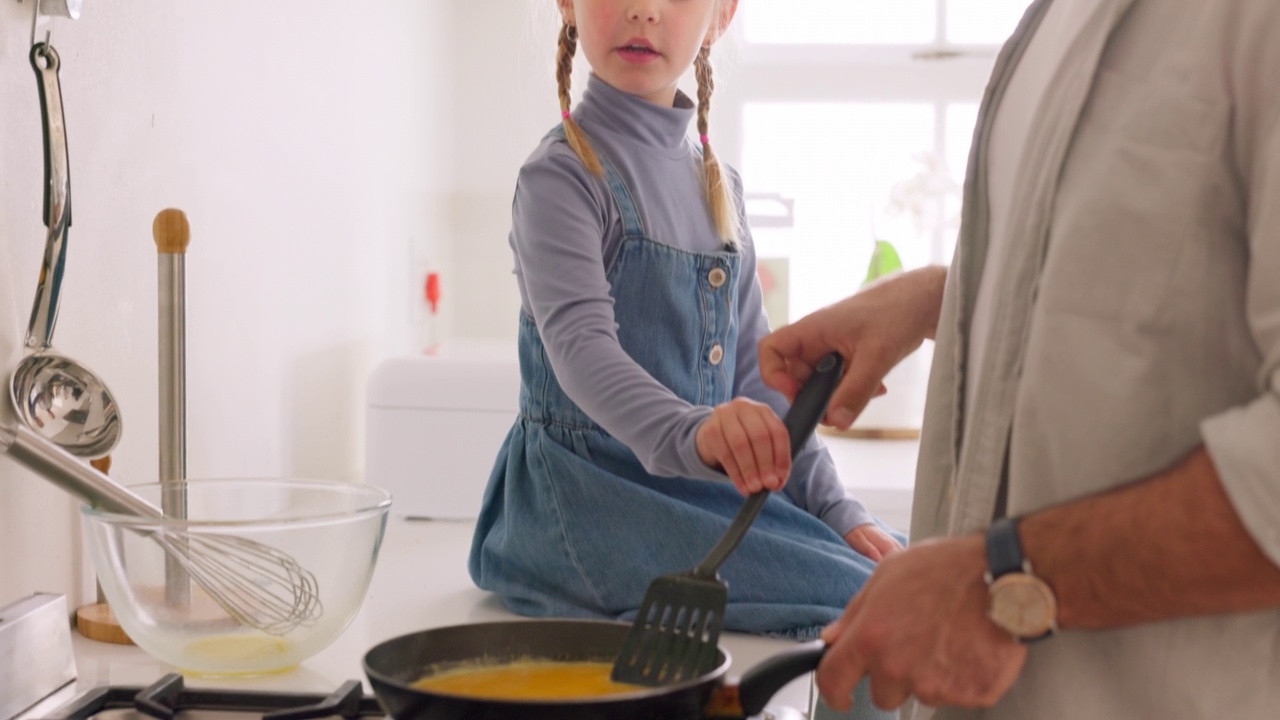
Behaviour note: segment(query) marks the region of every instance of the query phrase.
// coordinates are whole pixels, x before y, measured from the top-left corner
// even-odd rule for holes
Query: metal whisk
[[[139,530],[148,533],[227,614],[242,624],[273,635],[284,635],[296,628],[313,624],[322,613],[316,578],[289,555],[267,545],[241,537],[222,535],[209,535],[167,530]]]
[[[315,576],[289,555],[273,547],[246,538],[188,532],[181,524],[157,529],[145,526],[149,520],[163,518],[161,510],[20,423],[15,423],[8,406],[0,402],[0,451],[34,472],[95,507],[116,513],[139,516],[137,532],[155,541],[232,619],[271,635],[283,635],[296,628],[313,625],[323,612]]]

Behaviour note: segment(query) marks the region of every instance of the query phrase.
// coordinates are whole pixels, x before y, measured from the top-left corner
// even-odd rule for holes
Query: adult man
[[[817,674],[825,700],[842,709],[855,682],[869,675],[874,702],[889,709],[910,702],[912,718],[1108,719],[1280,718],[1280,193],[1280,3],[1266,0],[1038,0],[1002,52],[980,114],[971,156],[959,250],[950,268],[926,268],[894,277],[779,331],[760,343],[762,372],[767,383],[791,394],[815,360],[834,347],[845,352],[850,368],[827,416],[832,425],[847,426],[890,368],[927,338],[936,337],[911,527],[913,541],[931,538],[886,561],[825,637],[833,645]]]

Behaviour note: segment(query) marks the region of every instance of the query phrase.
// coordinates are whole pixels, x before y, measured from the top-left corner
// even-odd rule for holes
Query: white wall
[[[180,207],[191,220],[192,240],[187,259],[187,447],[189,476],[295,475],[337,479],[357,477],[362,465],[363,391],[368,368],[379,358],[409,348],[410,269],[445,263],[452,219],[455,123],[466,119],[455,105],[459,22],[471,22],[470,0],[384,0],[358,3],[335,0],[89,0],[79,20],[53,20],[53,45],[61,53],[74,205],[67,269],[55,346],[99,371],[123,405],[124,440],[113,456],[112,475],[126,482],[151,482],[157,474],[156,256],[150,222],[163,207]],[[28,62],[31,1],[0,0],[0,244],[0,279],[17,298],[17,317],[0,317],[0,332],[24,333],[42,252],[40,119],[34,74]],[[0,462],[0,604],[37,590],[68,593],[73,606],[92,597],[92,584],[80,576],[77,504],[58,490],[6,460]]]
[[[121,402],[126,436],[113,457],[112,475],[126,482],[153,482],[157,472],[156,260],[150,222],[163,207],[183,208],[193,225],[187,268],[188,474],[193,477],[288,475],[341,479],[358,477],[363,465],[364,378],[379,358],[411,351],[421,275],[428,268],[442,271],[441,337],[515,337],[518,300],[507,237],[516,171],[543,134],[560,119],[553,75],[557,18],[552,0],[112,0],[88,0],[80,20],[53,20],[69,134],[74,217],[56,347],[100,372]],[[20,336],[25,329],[43,247],[40,119],[34,74],[28,62],[31,1],[0,0],[0,289],[14,293],[18,307],[12,318],[0,313],[0,331]],[[92,599],[92,579],[82,577],[77,502],[7,460],[0,460],[0,605],[36,590],[68,593],[72,606]],[[574,97],[586,83],[586,64],[579,58]]]
[[[456,123],[459,130],[456,147],[458,152],[457,195],[452,217],[454,238],[443,295],[453,300],[451,318],[454,334],[475,337],[515,338],[519,300],[508,242],[512,196],[518,169],[545,133],[561,120],[554,74],[556,43],[560,20],[553,0],[488,0],[466,3],[458,8],[459,38],[456,60],[466,71],[466,82],[459,86]],[[578,97],[587,77],[586,62],[579,58],[574,84],[574,98]]]

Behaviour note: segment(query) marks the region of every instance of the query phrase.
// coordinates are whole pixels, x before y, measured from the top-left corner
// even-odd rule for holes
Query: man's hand
[[[993,624],[986,615],[987,590],[983,575],[986,569],[984,542],[980,535],[948,540],[926,541],[886,558],[840,619],[824,630],[823,638],[832,646],[817,670],[817,683],[824,700],[835,710],[849,710],[854,686],[865,676],[870,676],[873,703],[884,709],[897,709],[912,695],[928,706],[990,707],[1009,690],[1022,670],[1027,649]]]
[[[790,437],[785,425],[769,405],[741,397],[715,407],[712,413],[697,429],[695,439],[697,450],[702,461],[710,467],[720,467],[730,478],[737,489],[745,496],[762,490],[777,491],[785,485],[791,469]]]
[[[947,270],[940,267],[928,267],[886,278],[839,302],[817,311],[763,338],[758,347],[762,380],[792,400],[819,360],[829,352],[839,351],[846,360],[846,375],[833,395],[824,423],[839,428],[848,428],[873,397],[883,392],[882,380],[889,371],[936,332]]]

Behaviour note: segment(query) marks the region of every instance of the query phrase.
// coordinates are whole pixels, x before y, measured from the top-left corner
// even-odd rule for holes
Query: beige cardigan
[[[930,383],[912,521],[913,539],[978,532],[994,519],[1007,452],[1007,513],[1021,514],[1153,475],[1204,443],[1240,516],[1265,553],[1280,564],[1280,3],[1275,0],[1105,0],[1071,48],[1030,131],[1031,147],[1018,173],[1019,203],[1009,225],[1013,242],[1005,271],[991,287],[998,294],[980,397],[965,398],[966,341],[987,245],[986,158],[993,111],[1028,40],[1051,0],[1038,0],[1003,50],[983,102],[970,161],[960,242],[948,279]],[[1028,720],[1275,720],[1280,717],[1280,610],[1166,622],[1106,632],[1067,632],[1031,648],[1027,666],[1010,695],[987,712],[918,709],[914,717]],[[966,403],[972,403],[972,426],[964,426]]]

